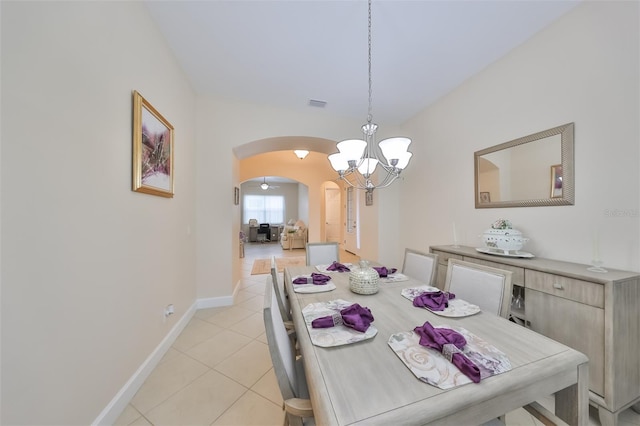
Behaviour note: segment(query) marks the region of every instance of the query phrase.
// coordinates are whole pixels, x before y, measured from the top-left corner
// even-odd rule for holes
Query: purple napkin
[[[420,336],[420,345],[438,350],[464,374],[475,383],[479,383],[481,378],[480,369],[461,352],[466,344],[465,338],[460,334],[453,330],[445,328],[434,328],[428,321],[422,326],[418,326],[414,328],[414,332]]]
[[[441,311],[448,307],[448,301],[455,298],[455,294],[448,292],[437,291],[433,292],[426,292],[419,295],[415,297],[413,301],[413,305],[417,307],[424,307],[429,309],[433,311]]]
[[[346,266],[336,261],[335,261],[326,269],[329,271],[348,272],[350,272],[350,269]]]
[[[319,273],[311,273],[311,277],[302,276],[297,278],[293,280],[293,284],[305,284],[324,285],[332,279],[330,277]]]
[[[374,318],[371,312],[367,307],[363,307],[356,303],[343,309],[338,313],[328,316],[317,318],[312,321],[312,328],[325,328],[342,325],[352,328],[360,332],[365,332],[369,327]]]
[[[398,270],[395,268],[387,268],[383,266],[381,267],[374,267],[376,266],[372,267],[376,270],[381,278],[387,277],[390,274],[392,274],[396,272]]]

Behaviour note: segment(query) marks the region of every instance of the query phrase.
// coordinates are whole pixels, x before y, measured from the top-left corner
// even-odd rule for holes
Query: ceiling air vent
[[[309,106],[323,108],[326,106],[327,102],[325,101],[311,99],[310,101],[309,99]]]

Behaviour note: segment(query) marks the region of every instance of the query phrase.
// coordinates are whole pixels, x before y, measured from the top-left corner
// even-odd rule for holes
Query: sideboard
[[[430,252],[438,255],[437,286],[443,289],[449,257],[512,271],[514,293],[523,291],[524,307],[513,312],[515,321],[537,332],[569,346],[587,355],[589,359],[589,390],[590,404],[598,408],[601,425],[616,425],[618,416],[621,411],[630,407],[640,413],[640,273],[609,269],[606,273],[588,271],[586,265],[541,258],[524,258],[500,256],[480,253],[475,248],[462,246],[431,246]]]

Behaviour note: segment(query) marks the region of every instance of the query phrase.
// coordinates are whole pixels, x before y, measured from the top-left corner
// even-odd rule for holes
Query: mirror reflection
[[[565,125],[550,129],[476,152],[474,156],[475,162],[475,188],[476,208],[540,206],[551,205],[573,205],[573,122]]]

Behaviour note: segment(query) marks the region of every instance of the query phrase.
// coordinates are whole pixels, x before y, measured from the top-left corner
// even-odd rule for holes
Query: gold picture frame
[[[174,128],[139,92],[133,90],[133,180],[132,191],[170,198],[174,197]]]

